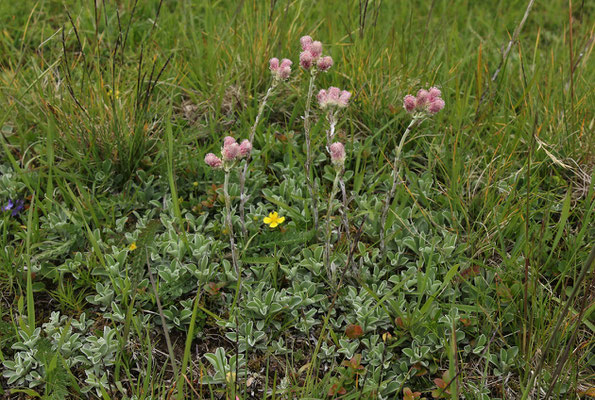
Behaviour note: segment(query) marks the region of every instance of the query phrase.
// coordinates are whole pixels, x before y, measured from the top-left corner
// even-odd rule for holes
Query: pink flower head
[[[285,58],[281,60],[280,68],[290,67],[293,64],[291,60]]]
[[[300,42],[301,46],[304,51],[309,49],[313,41],[311,37],[309,36],[304,36],[300,38]]]
[[[419,90],[416,97],[409,95],[405,96],[403,104],[406,111],[412,113],[418,113],[435,114],[444,108],[445,104],[444,100],[441,97],[441,92],[437,87],[433,87],[428,90],[423,89]]]
[[[279,59],[277,58],[271,58],[269,61],[269,69],[273,72],[277,71],[279,68]]]
[[[309,50],[313,58],[316,59],[321,56],[322,52],[322,43],[319,41],[316,41],[312,42],[307,50]]]
[[[214,168],[220,168],[222,165],[222,160],[214,154],[212,153],[208,153],[205,157],[205,163],[211,167]]]
[[[250,141],[246,139],[242,141],[242,142],[240,145],[240,154],[241,156],[245,156],[249,155],[252,149],[252,145]]]
[[[278,73],[278,79],[284,80],[288,79],[291,73],[291,69],[292,61],[288,59],[283,59],[279,68]]]
[[[433,87],[428,90],[429,95],[429,98],[430,102],[434,99],[440,97],[441,97],[441,92],[438,88],[434,87]]]
[[[321,71],[326,71],[332,67],[333,63],[333,59],[329,56],[325,56],[318,59],[317,64],[317,68]]]
[[[319,104],[321,108],[325,108],[326,107],[327,99],[327,92],[325,89],[321,89],[318,94],[317,97]]]
[[[417,107],[421,107],[425,106],[429,99],[429,93],[428,91],[424,89],[420,89],[417,94],[416,103]]]
[[[285,80],[290,77],[292,61],[288,59],[283,59],[280,64],[278,58],[273,58],[269,61],[270,67],[269,67],[275,79]]]
[[[306,50],[301,53],[299,58],[300,60],[300,64],[303,68],[307,70],[311,68],[314,60],[312,55],[309,50]]]
[[[351,96],[351,93],[345,90],[341,91],[338,87],[331,87],[327,90],[321,89],[317,96],[319,106],[323,109],[330,106],[333,107],[338,107],[342,108],[347,107],[349,100]]]
[[[335,166],[339,167],[343,167],[345,160],[346,156],[345,149],[343,144],[339,142],[334,142],[336,143],[331,144],[329,149],[331,157],[331,161]]]
[[[416,105],[416,99],[415,97],[411,95],[407,95],[404,99],[404,108],[405,108],[407,112],[411,112],[415,109]]]
[[[224,139],[224,147],[230,145],[234,143],[236,143],[236,141],[233,137],[229,136],[226,136]]]
[[[351,96],[351,94],[349,91],[343,90],[342,90],[339,97],[338,104],[339,107],[347,107],[349,101]]]
[[[338,102],[341,94],[341,90],[339,88],[335,87],[330,87],[328,90],[328,97],[331,102],[335,104],[332,105],[336,105]]]
[[[224,145],[222,151],[223,160],[226,161],[234,161],[237,157],[241,155],[240,145],[236,142],[234,141],[233,143],[227,144]]]
[[[430,103],[428,107],[428,111],[432,114],[436,114],[437,113],[444,108],[445,104],[444,100],[440,98],[434,98]]]

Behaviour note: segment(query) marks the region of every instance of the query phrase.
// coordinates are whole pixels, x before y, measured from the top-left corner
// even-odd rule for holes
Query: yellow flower
[[[129,250],[132,251],[138,248],[137,247],[137,246],[135,242],[134,242],[129,246]]]
[[[286,217],[279,217],[277,212],[271,212],[267,218],[266,216],[263,220],[264,223],[269,225],[271,227],[269,228],[274,228],[278,226],[280,224],[284,222],[285,218]]]
[[[106,92],[108,96],[108,97],[112,97],[113,94],[114,96],[114,91],[112,89],[108,88]],[[115,92],[115,98],[117,101],[120,97],[120,92],[121,91],[117,90]]]

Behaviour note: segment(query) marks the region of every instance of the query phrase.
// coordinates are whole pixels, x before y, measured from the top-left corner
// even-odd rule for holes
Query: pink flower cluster
[[[332,57],[328,56],[322,56],[322,43],[319,41],[315,41],[309,36],[304,36],[299,40],[303,51],[300,54],[300,64],[304,69],[308,70],[314,65],[321,71],[326,71],[332,67],[333,63]]]
[[[217,157],[214,153],[208,153],[205,157],[205,163],[213,168],[219,168],[223,167],[224,163],[229,163],[247,156],[249,155],[252,149],[252,145],[250,141],[246,139],[239,144],[237,142],[232,136],[225,136],[221,154],[222,154],[222,158]]]
[[[328,90],[322,89],[319,92],[317,96],[320,108],[332,107],[334,106],[338,107],[343,108],[347,107],[351,95],[350,91],[342,90],[336,87],[330,87]]]
[[[329,150],[331,157],[331,163],[337,167],[343,167],[346,157],[345,149],[343,144],[339,142],[334,142],[336,143],[331,144]]]
[[[270,66],[269,68],[271,71],[275,79],[284,80],[288,79],[291,73],[291,69],[292,61],[288,59],[282,59],[280,63],[278,58],[271,58],[269,62]]]
[[[441,96],[441,92],[437,87],[433,87],[428,90],[423,89],[419,90],[416,97],[409,95],[405,96],[404,101],[404,107],[406,111],[411,113],[416,112],[424,112],[432,114],[436,114],[445,107],[445,103]]]

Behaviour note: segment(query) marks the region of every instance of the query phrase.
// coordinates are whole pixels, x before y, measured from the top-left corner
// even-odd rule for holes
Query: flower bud
[[[224,146],[226,146],[230,145],[234,143],[236,143],[236,141],[233,137],[229,136],[226,136],[224,139]]]

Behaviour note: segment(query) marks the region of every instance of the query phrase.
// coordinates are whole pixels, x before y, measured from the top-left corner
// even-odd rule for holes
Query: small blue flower
[[[7,204],[6,205],[2,207],[2,211],[11,211],[11,216],[14,217],[18,215],[24,208],[24,200],[20,199],[15,202],[12,201],[12,199],[9,199]]]

